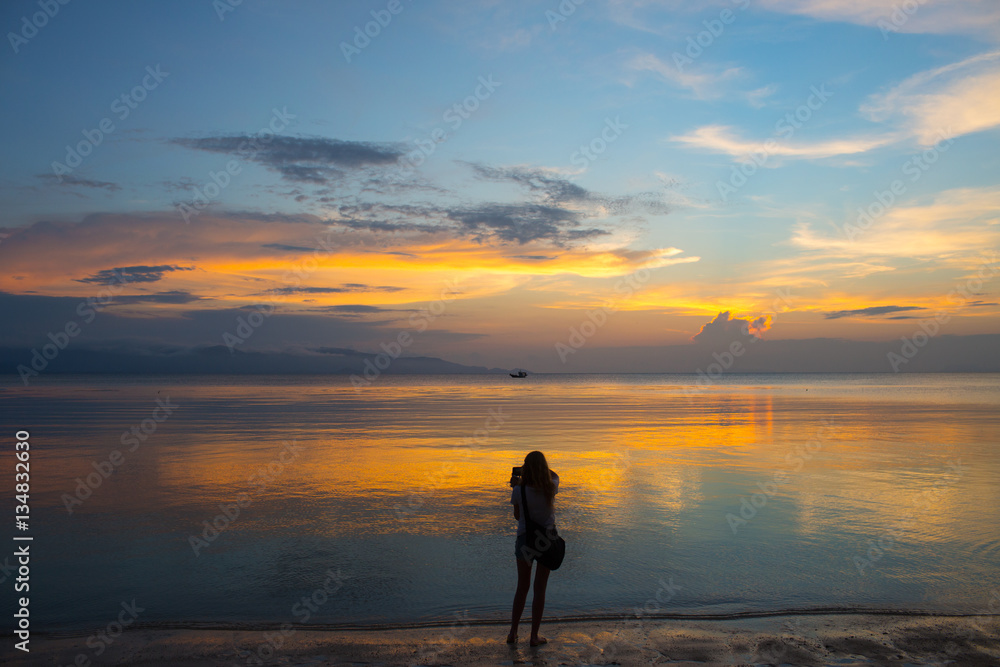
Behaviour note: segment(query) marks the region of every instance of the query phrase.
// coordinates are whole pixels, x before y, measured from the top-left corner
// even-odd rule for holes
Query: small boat
[[[519,370],[515,373],[509,373],[510,376],[514,378],[523,378],[527,377],[527,372],[523,370]]]

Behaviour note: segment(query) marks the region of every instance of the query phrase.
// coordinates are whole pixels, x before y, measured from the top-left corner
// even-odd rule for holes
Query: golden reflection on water
[[[784,578],[786,571],[823,580],[817,600],[830,603],[886,593],[858,576],[849,560],[905,519],[907,524],[878,570],[897,582],[927,572],[951,571],[943,598],[964,596],[980,582],[999,584],[995,565],[1000,549],[995,527],[1000,521],[999,393],[940,396],[923,390],[852,391],[850,386],[715,387],[691,395],[671,384],[503,383],[376,384],[362,391],[326,380],[290,385],[179,382],[157,386],[119,387],[84,395],[77,386],[41,388],[32,399],[49,401],[32,439],[44,452],[44,473],[33,477],[33,501],[87,541],[90,529],[141,517],[149,544],[187,550],[186,537],[243,493],[253,500],[212,549],[216,554],[241,554],[262,545],[303,557],[298,542],[307,539],[317,554],[346,553],[363,539],[384,538],[394,551],[371,555],[376,571],[384,556],[393,568],[447,544],[483,549],[478,540],[513,541],[515,524],[510,507],[509,473],[531,449],[541,449],[562,479],[556,507],[557,523],[573,544],[576,570],[596,582],[612,580],[601,564],[614,557],[629,560],[621,576],[638,583],[667,567],[686,569],[692,591],[697,577],[757,601],[756,577],[795,600],[802,584]],[[181,406],[68,518],[62,500],[120,445],[120,433],[149,416],[159,391]],[[736,535],[725,518],[770,488],[766,502]],[[960,476],[949,470],[960,461]],[[263,568],[261,582],[274,573]]]
[[[689,394],[671,386],[538,386],[374,386],[360,393],[350,387],[317,385],[288,388],[183,385],[163,391],[182,407],[135,453],[125,452],[128,464],[82,510],[121,511],[155,495],[160,503],[210,508],[244,493],[279,505],[300,504],[296,522],[316,503],[341,503],[342,509],[329,523],[330,531],[447,532],[457,526],[494,532],[510,530],[508,472],[530,449],[542,449],[562,480],[559,507],[601,524],[634,518],[636,506],[665,524],[676,525],[684,514],[708,506],[733,509],[781,473],[787,476],[775,489],[795,510],[787,529],[811,538],[830,528],[831,517],[875,530],[895,522],[925,489],[934,487],[951,460],[976,461],[976,468],[935,494],[933,508],[922,510],[920,531],[944,540],[953,525],[973,523],[971,497],[996,499],[997,456],[983,454],[997,437],[996,407],[893,398],[859,400],[843,395],[733,390]],[[52,493],[73,490],[75,479],[93,472],[90,458],[73,456],[73,444],[68,439],[52,458],[40,489]],[[116,405],[124,425],[143,419],[152,405],[152,396],[131,398],[127,389],[100,398]],[[123,448],[114,438],[87,447],[91,455]],[[294,441],[298,453],[286,462],[282,444]],[[572,524],[586,531],[587,521]]]

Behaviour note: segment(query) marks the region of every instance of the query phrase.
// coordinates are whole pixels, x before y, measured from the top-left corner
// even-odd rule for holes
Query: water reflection
[[[509,504],[508,472],[530,449],[542,449],[562,479],[556,516],[570,547],[567,563],[550,585],[551,612],[624,611],[645,599],[655,578],[671,572],[685,588],[671,603],[679,610],[748,609],[837,605],[962,608],[983,588],[1000,584],[997,568],[999,383],[995,376],[924,376],[905,380],[823,376],[734,380],[690,395],[690,382],[671,376],[540,378],[515,386],[496,378],[390,378],[359,393],[341,378],[250,379],[52,380],[28,391],[0,388],[7,430],[29,424],[45,465],[32,484],[41,534],[54,547],[40,556],[40,615],[54,625],[72,625],[137,594],[151,601],[149,619],[256,620],[283,618],[297,591],[314,589],[313,576],[336,564],[352,577],[315,619],[322,622],[426,619],[469,608],[481,616],[505,615],[510,596],[514,523]],[[121,444],[121,433],[148,416],[157,396],[168,395],[180,407],[69,515],[64,498]],[[194,554],[189,539],[239,498],[250,500],[201,553]],[[891,530],[896,534],[878,560],[859,572],[855,559]],[[961,461],[962,475],[949,475],[949,466]]]

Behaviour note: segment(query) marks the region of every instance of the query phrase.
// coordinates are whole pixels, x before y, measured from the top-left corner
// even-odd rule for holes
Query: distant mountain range
[[[584,345],[566,354],[564,364],[551,348],[521,355],[518,361],[537,372],[590,373],[696,373],[716,378],[721,373],[791,373],[1000,372],[1000,334],[966,335],[915,336],[893,341],[855,341],[840,339],[760,340],[748,336],[738,341],[723,340],[707,344],[621,347],[603,347]],[[106,344],[99,346],[71,345],[59,351],[51,343],[36,348],[0,347],[0,373],[14,373],[30,379],[40,373],[85,374],[348,374],[371,380],[382,374],[479,374],[508,373],[508,369],[466,365],[428,356],[398,356],[331,347],[301,348],[280,352],[231,349],[223,345],[187,347],[134,343]]]
[[[185,348],[130,349],[126,350],[106,349],[69,348],[60,351],[50,360],[43,356],[43,349],[0,348],[0,372],[34,376],[29,370],[42,373],[83,374],[354,374],[369,380],[381,374],[466,374],[507,373],[506,369],[464,365],[433,357],[403,356],[393,359],[384,354],[373,354],[338,348],[323,348],[293,352],[230,351],[225,345]]]

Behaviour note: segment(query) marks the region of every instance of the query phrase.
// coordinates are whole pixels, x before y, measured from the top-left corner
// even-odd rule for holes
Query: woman
[[[515,547],[518,582],[513,604],[511,629],[507,639],[508,644],[516,643],[519,622],[524,608],[530,583],[533,554],[532,545],[526,543],[525,511],[529,512],[533,522],[548,528],[555,526],[553,501],[558,489],[559,478],[557,474],[549,469],[543,453],[539,451],[532,451],[525,457],[520,478],[511,477],[512,490],[511,499],[514,515],[519,522]],[[539,562],[534,583],[530,645],[535,646],[547,643],[547,639],[538,635],[539,628],[544,607],[547,582],[550,570]],[[524,485],[527,502],[527,508],[521,506],[522,500],[521,485]]]

